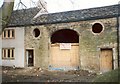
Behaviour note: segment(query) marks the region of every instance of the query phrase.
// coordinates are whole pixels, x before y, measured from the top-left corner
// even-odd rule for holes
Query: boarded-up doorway
[[[78,69],[78,64],[79,66],[78,62],[79,64],[78,59],[78,49],[79,51],[78,47],[79,49],[79,44],[77,43],[72,43],[71,45],[71,49],[60,49],[60,45],[62,44],[58,43],[56,44],[52,44],[51,47],[51,57],[50,61],[51,59],[51,64],[53,69],[64,69],[68,70],[73,69]]]
[[[100,70],[101,72],[105,72],[109,71],[113,69],[113,52],[112,48],[108,48],[104,49],[101,49],[100,62]]]
[[[79,36],[76,31],[68,29],[61,29],[63,30],[56,31],[51,37],[51,41],[50,56],[50,68],[54,70],[58,69],[71,70],[78,69],[79,63],[79,51],[78,53],[79,49]]]
[[[33,66],[34,66],[34,55],[33,50],[26,50],[27,61],[27,65],[28,67]]]

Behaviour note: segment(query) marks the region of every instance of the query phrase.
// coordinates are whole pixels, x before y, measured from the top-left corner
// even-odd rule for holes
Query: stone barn
[[[1,65],[4,66],[28,67],[40,67],[44,69],[55,70],[77,70],[81,69],[93,71],[98,72],[103,72],[110,71],[110,70],[118,68],[119,60],[119,16],[120,14],[118,14],[119,5],[111,5],[113,6],[109,6],[94,8],[79,10],[63,12],[47,14],[42,15],[36,19],[32,18],[37,14],[39,10],[37,8],[33,8],[22,10],[17,10],[12,13],[11,19],[9,23],[8,28],[6,28],[1,36],[0,41],[2,44],[1,49],[1,53],[0,51],[1,56],[0,60],[2,61]]]

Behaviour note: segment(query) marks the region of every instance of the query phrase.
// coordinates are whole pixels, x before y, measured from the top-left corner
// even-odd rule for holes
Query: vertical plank
[[[12,38],[12,30],[10,30],[10,38]]]
[[[6,31],[3,31],[2,36],[3,39],[4,37],[4,32]]]
[[[10,58],[12,58],[12,49],[10,49]]]
[[[8,30],[6,30],[6,38],[8,38]]]

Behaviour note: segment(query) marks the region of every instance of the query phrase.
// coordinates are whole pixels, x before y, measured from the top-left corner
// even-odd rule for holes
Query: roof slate
[[[112,6],[107,6],[94,8],[79,10],[69,11],[56,13],[46,14],[42,15],[36,19],[33,19],[33,18],[39,11],[39,9],[38,8],[34,8],[19,10],[13,11],[8,27],[15,26],[22,26],[35,25],[50,24],[61,23],[70,22],[81,21],[88,20],[99,19],[108,18],[117,17],[118,15],[120,16],[118,9],[120,10],[120,5],[110,5]]]

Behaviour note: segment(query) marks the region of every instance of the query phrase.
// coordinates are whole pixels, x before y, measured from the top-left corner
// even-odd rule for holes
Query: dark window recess
[[[14,50],[12,48],[12,57],[14,57]]]
[[[6,50],[2,50],[4,51],[4,57],[6,57]]]
[[[12,37],[14,37],[14,30],[12,30]]]
[[[33,34],[36,38],[37,37],[40,35],[40,30],[36,28],[36,29],[33,30]]]
[[[10,56],[10,49],[8,49],[8,59]]]
[[[68,29],[61,29],[63,30],[56,31],[56,32],[52,34],[51,38],[51,42],[54,43],[79,43],[79,36],[76,31]]]
[[[8,37],[10,37],[10,30],[8,30]]]
[[[103,26],[99,23],[95,23],[92,27],[92,31],[95,33],[101,33],[103,29]]]
[[[4,37],[6,37],[6,31],[4,31]]]

